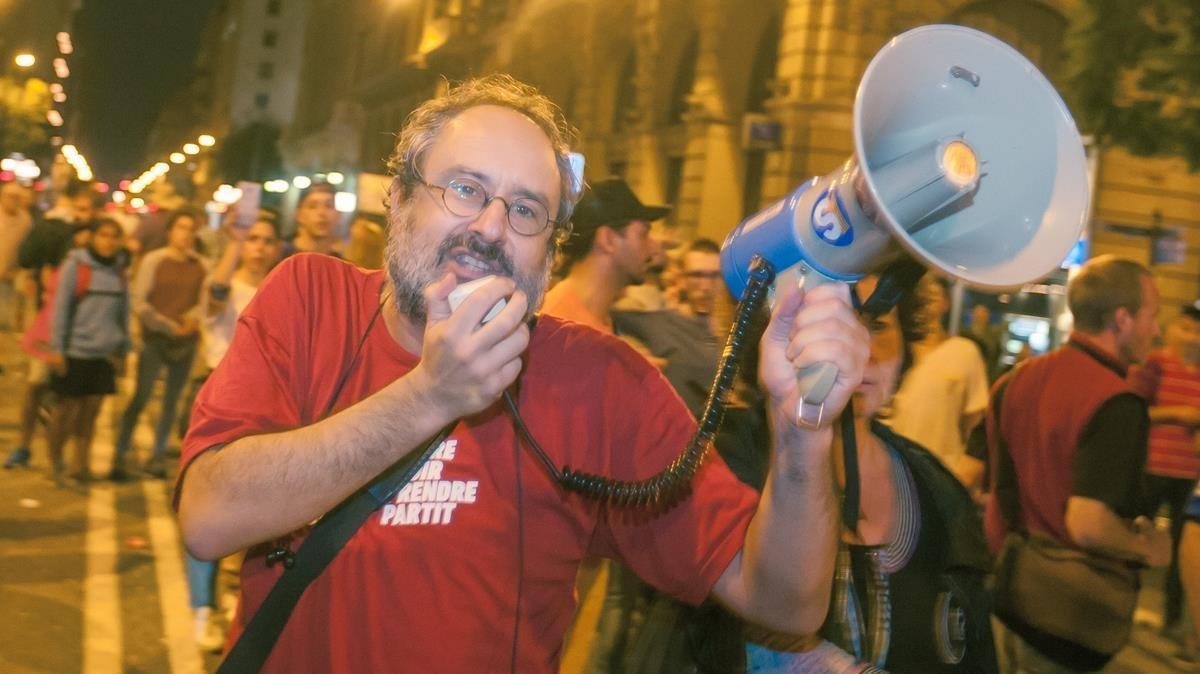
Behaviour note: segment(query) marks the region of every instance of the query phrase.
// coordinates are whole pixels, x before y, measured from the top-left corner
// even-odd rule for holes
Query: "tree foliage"
[[[0,77],[0,155],[6,156],[14,152],[34,157],[50,153],[50,133],[46,115],[51,106],[51,97],[47,83],[37,78],[26,78],[22,81],[11,77]]]
[[[217,159],[218,170],[222,179],[230,183],[243,180],[257,182],[261,182],[281,175],[283,170],[282,159],[279,148],[280,128],[273,123],[264,121],[256,121],[245,125],[235,130],[226,138],[218,152]]]
[[[1083,0],[1069,46],[1071,68],[1068,77],[1069,97],[1083,131],[1093,133],[1099,143],[1120,145],[1137,155],[1183,156],[1193,170],[1200,169],[1200,4],[1194,0]]]

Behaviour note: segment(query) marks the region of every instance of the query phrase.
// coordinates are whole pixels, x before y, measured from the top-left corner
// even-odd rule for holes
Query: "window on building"
[[[273,78],[274,72],[273,62],[261,62],[258,67],[258,78],[264,80],[269,80]]]
[[[980,0],[966,5],[949,17],[948,23],[958,24],[982,30],[1008,43],[1029,59],[1052,81],[1063,74],[1066,58],[1065,39],[1069,23],[1062,14],[1045,3],[1028,0]]]
[[[267,0],[266,13],[270,16],[278,16],[281,12],[282,4],[282,0]]]
[[[698,53],[698,36],[693,34],[682,52],[671,94],[667,112],[667,124],[679,124],[683,122],[683,118],[688,109],[690,96],[695,83],[696,73],[696,64]]]
[[[632,126],[637,114],[637,97],[636,80],[637,68],[636,51],[631,48],[618,76],[612,121],[612,130],[616,132],[624,131]]]
[[[665,181],[666,192],[665,197],[668,204],[674,207],[666,220],[671,224],[675,224],[677,220],[678,204],[683,182],[684,156],[673,156],[667,158]]]
[[[257,93],[255,97],[255,105],[257,109],[263,110],[267,108],[269,104],[269,95],[266,93]]]
[[[781,20],[767,20],[767,26],[759,40],[759,45],[752,67],[748,84],[746,104],[746,113],[763,113],[767,111],[766,105],[772,94],[772,86],[777,68]],[[767,157],[767,152],[761,149],[746,150],[742,212],[745,217],[757,211],[761,204]]]
[[[767,26],[759,40],[759,44],[752,67],[748,84],[746,111],[758,113],[766,112],[766,103],[772,96],[771,85],[776,75],[780,37],[780,20],[768,20]]]
[[[262,36],[262,46],[264,47],[271,48],[276,46],[278,39],[278,32],[271,30],[266,30]]]

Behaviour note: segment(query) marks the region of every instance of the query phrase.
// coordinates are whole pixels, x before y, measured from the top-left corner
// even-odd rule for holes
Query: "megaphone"
[[[739,298],[748,283],[751,260],[759,254],[777,270],[776,283],[852,282],[885,266],[906,252],[922,264],[981,289],[1011,288],[1041,277],[1058,267],[1078,239],[1087,220],[1090,202],[1086,160],[1081,139],[1065,103],[1035,66],[1010,46],[984,33],[960,26],[930,25],[894,37],[871,60],[860,83],[853,109],[855,154],[838,171],[811,180],[738,225],[726,238],[721,254],[723,275],[731,292]],[[800,373],[801,404],[822,404],[837,375],[836,367],[824,362]]]

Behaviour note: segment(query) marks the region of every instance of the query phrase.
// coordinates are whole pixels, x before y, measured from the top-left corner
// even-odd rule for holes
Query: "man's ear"
[[[1118,307],[1113,313],[1110,325],[1116,334],[1121,334],[1129,329],[1134,322],[1134,318],[1131,312],[1125,307]]]
[[[605,253],[611,253],[617,245],[619,236],[614,229],[606,225],[601,225],[596,231],[593,241],[593,250]]]

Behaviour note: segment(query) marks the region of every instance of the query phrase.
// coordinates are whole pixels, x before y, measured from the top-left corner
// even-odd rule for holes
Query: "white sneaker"
[[[194,610],[194,639],[199,649],[208,652],[220,652],[224,645],[224,636],[219,629],[211,620],[211,607],[201,607]]]

